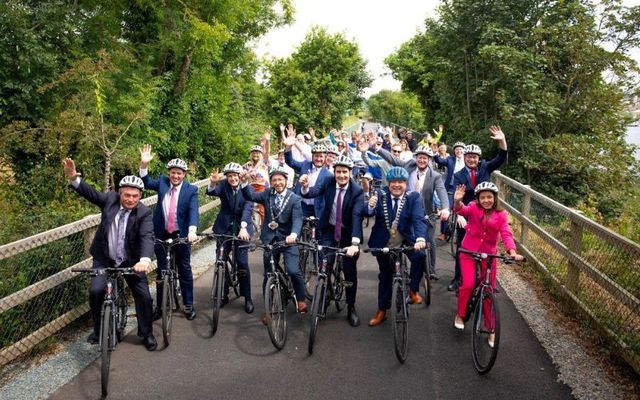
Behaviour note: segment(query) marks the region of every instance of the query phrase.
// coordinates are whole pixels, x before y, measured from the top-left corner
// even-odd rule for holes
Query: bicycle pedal
[[[353,282],[347,281],[343,281],[342,283],[345,288],[350,288],[354,286]]]

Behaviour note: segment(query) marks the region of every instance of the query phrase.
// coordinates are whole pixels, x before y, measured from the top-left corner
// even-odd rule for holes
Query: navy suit
[[[453,185],[453,179],[454,171],[456,163],[456,156],[451,156],[444,158],[440,157],[439,155],[435,155],[434,159],[437,164],[440,168],[446,167],[447,173],[446,178],[444,183],[447,191],[451,192],[455,191],[455,187]]]
[[[426,222],[424,218],[425,214],[421,198],[417,192],[407,193],[407,199],[399,217],[398,230],[404,239],[403,245],[413,245],[417,238],[425,239],[427,231]],[[388,189],[384,191],[377,190],[378,200],[376,207],[370,215],[375,216],[375,222],[368,243],[369,248],[379,248],[386,247],[390,239],[390,235],[385,223],[383,202],[382,197],[386,198],[390,224],[393,220],[392,210],[393,204],[391,195]],[[375,254],[379,265],[378,304],[378,310],[387,310],[390,306],[394,267],[389,256],[384,254]],[[425,255],[423,251],[415,251],[408,255],[413,265],[424,265]],[[417,281],[413,276],[410,280],[419,282],[419,275]]]
[[[262,192],[256,193],[250,185],[245,185],[241,191],[246,200],[262,204],[265,208],[265,214],[262,225],[260,238],[263,244],[271,244],[275,242],[283,241],[292,233],[296,233],[299,237],[302,227],[303,217],[301,207],[301,198],[290,190],[286,189],[282,192],[285,197],[290,196],[286,204],[282,203],[283,211],[278,215],[275,211],[272,215],[277,216],[278,229],[273,230],[267,226],[271,221],[272,210],[275,208],[275,201],[276,193],[274,189],[269,189]],[[280,255],[284,253],[284,262],[287,273],[291,278],[296,296],[298,301],[303,301],[305,297],[303,278],[299,266],[299,250],[297,245],[292,245],[278,250],[273,253],[274,257],[274,261],[278,264],[280,259]],[[266,283],[267,273],[270,269],[270,260],[269,255],[265,252],[263,258],[264,268],[263,291]]]
[[[312,162],[308,161],[304,161],[300,162],[293,159],[291,151],[284,151],[285,163],[291,167],[299,174],[306,174],[312,171],[314,167]],[[323,202],[323,198],[319,198],[314,201],[313,209],[309,206],[303,203],[302,204],[302,210],[305,217],[314,216],[318,217],[321,213],[324,205]],[[324,180],[333,177],[332,173],[324,166],[322,166],[314,186],[322,184]],[[294,193],[300,196],[301,194],[301,185],[297,182],[294,188]]]
[[[362,227],[364,200],[364,193],[361,187],[352,178],[342,200],[342,229],[339,243],[335,241],[335,225],[330,224],[330,217],[333,209],[337,190],[335,177],[332,177],[323,181],[322,185],[317,185],[309,188],[307,193],[302,194],[302,198],[315,198],[322,197],[324,206],[319,216],[320,244],[326,246],[339,247],[343,248],[352,244],[352,238],[358,238],[361,242],[363,237]],[[345,280],[354,284],[346,289],[346,301],[348,305],[355,305],[357,289],[357,273],[356,266],[359,254],[353,257],[344,256],[343,261]],[[333,265],[334,255],[329,260],[329,265]]]
[[[118,193],[113,191],[105,193],[99,192],[81,180],[79,186],[75,189],[80,195],[101,208],[101,220],[92,243],[90,250],[93,260],[93,268],[115,267],[115,261],[110,258],[108,238],[111,227],[120,210],[120,197]],[[124,268],[132,267],[143,257],[151,258],[153,254],[154,237],[151,216],[151,209],[141,202],[130,212],[127,222],[125,234],[125,250],[127,257],[120,266]],[[152,302],[147,279],[143,272],[136,275],[126,275],[125,279],[133,294],[138,324],[138,336],[145,337],[152,334]],[[100,329],[101,312],[106,284],[106,275],[101,275],[92,278],[90,292],[90,304],[94,326],[94,332],[98,337]]]
[[[166,224],[162,205],[164,199],[170,192],[172,185],[167,176],[162,175],[157,179],[153,179],[146,175],[142,179],[146,189],[158,191],[158,202],[153,214],[153,221],[156,238],[163,240],[173,237],[186,237],[189,232],[189,226],[198,226],[199,217],[198,196],[198,188],[184,180],[179,193],[176,211],[176,220],[179,232],[167,232],[165,228]],[[193,305],[193,277],[190,264],[191,244],[185,244],[173,247],[184,304]],[[158,266],[156,278],[161,279],[162,273],[166,267],[166,251],[162,245],[156,244],[155,251]],[[161,290],[157,290],[157,305],[160,305]]]
[[[249,235],[253,235],[253,226],[251,218],[253,203],[245,199],[239,187],[237,187],[237,193],[234,195],[233,189],[227,180],[223,180],[214,187],[210,189],[208,188],[206,194],[212,196],[216,196],[220,198],[220,208],[212,229],[214,233],[218,234],[237,235],[240,229],[241,222],[246,222],[247,226],[247,231]],[[250,275],[250,270],[248,264],[248,248],[237,248],[247,243],[240,240],[237,244],[234,257],[237,262],[239,272],[244,270],[245,274],[239,274],[240,294],[249,300],[251,298]],[[224,251],[227,255],[231,248],[231,242],[226,242]],[[225,281],[225,296],[228,292],[228,282]]]

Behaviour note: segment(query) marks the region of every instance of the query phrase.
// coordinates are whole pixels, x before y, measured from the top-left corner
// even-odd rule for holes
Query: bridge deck
[[[453,261],[446,246],[439,246],[437,265],[441,279],[434,284],[432,304],[429,308],[419,305],[413,306],[410,322],[409,355],[404,366],[395,359],[391,328],[388,321],[376,328],[367,327],[367,321],[375,312],[377,301],[377,263],[369,254],[360,257],[357,308],[363,324],[355,329],[347,324],[345,311],[337,315],[332,307],[326,320],[321,321],[315,350],[312,356],[307,354],[308,317],[289,314],[289,333],[285,348],[279,352],[274,349],[260,320],[263,304],[261,297],[262,268],[260,252],[251,253],[252,287],[256,312],[251,315],[244,314],[242,298],[233,301],[221,311],[221,324],[215,337],[209,337],[211,269],[195,282],[197,318],[190,323],[181,315],[174,319],[173,340],[169,348],[162,350],[160,322],[153,325],[160,349],[148,353],[135,335],[129,335],[111,356],[110,399],[152,398],[244,398],[255,395],[265,399],[423,399],[427,398],[456,399],[472,396],[477,399],[570,399],[570,388],[557,382],[557,373],[549,357],[505,294],[498,294],[501,313],[502,333],[498,358],[493,370],[486,376],[478,376],[472,365],[470,323],[462,333],[452,327],[457,298],[445,288],[453,274]],[[77,399],[100,398],[100,359],[55,393],[53,399]]]

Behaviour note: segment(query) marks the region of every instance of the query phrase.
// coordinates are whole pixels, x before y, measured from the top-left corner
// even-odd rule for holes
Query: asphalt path
[[[570,389],[557,381],[557,372],[547,354],[506,295],[498,294],[502,325],[499,354],[494,368],[485,376],[478,375],[472,364],[470,321],[462,333],[453,327],[457,298],[445,288],[453,274],[453,261],[446,246],[439,246],[437,267],[441,279],[434,283],[431,306],[411,305],[408,360],[402,365],[395,358],[390,321],[374,328],[367,326],[368,319],[375,313],[377,302],[377,264],[372,256],[363,253],[358,264],[359,287],[356,307],[362,320],[362,326],[355,328],[348,326],[345,310],[338,314],[333,307],[329,309],[327,319],[321,320],[313,356],[307,353],[309,317],[294,314],[293,306],[289,306],[288,318],[289,326],[287,342],[283,350],[277,351],[270,342],[266,328],[259,320],[264,306],[261,294],[262,270],[260,252],[251,253],[252,287],[256,313],[249,315],[243,311],[243,298],[233,300],[221,312],[221,321],[215,336],[210,336],[210,298],[212,271],[208,271],[195,281],[196,319],[190,322],[181,314],[175,314],[172,343],[167,349],[162,349],[160,320],[154,324],[154,332],[160,343],[157,352],[147,352],[135,334],[128,335],[112,354],[109,399],[240,399],[244,398],[277,399],[461,399],[572,399]],[[52,399],[100,399],[100,358],[52,395]]]

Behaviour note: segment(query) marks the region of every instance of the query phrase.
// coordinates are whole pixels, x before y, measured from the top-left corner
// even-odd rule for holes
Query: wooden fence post
[[[571,236],[569,245],[569,249],[575,254],[580,256],[582,248],[583,227],[571,219]],[[579,287],[579,279],[580,271],[578,266],[569,259],[567,269],[567,279],[566,286],[569,291],[576,294]]]
[[[530,214],[531,196],[530,191],[525,191],[523,194],[521,214],[526,218],[529,218]],[[528,228],[527,224],[523,221],[521,221],[521,225],[520,240],[521,244],[526,246],[527,241],[528,237]],[[525,185],[526,189],[530,189],[530,185]]]

